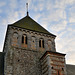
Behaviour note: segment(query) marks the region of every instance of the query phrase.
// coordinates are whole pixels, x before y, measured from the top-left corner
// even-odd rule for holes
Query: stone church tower
[[[3,52],[5,53],[4,60],[4,75],[66,75],[65,57],[65,54],[60,53],[56,52],[55,45],[55,37],[57,37],[53,34],[49,32],[36,22],[28,15],[28,11],[27,14],[27,16],[16,22],[10,25],[8,25],[5,41],[4,45],[4,49]]]

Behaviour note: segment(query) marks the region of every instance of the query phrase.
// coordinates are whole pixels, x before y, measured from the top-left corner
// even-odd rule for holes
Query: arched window
[[[52,45],[52,41],[50,40],[48,40],[48,50],[51,50]]]
[[[34,51],[36,48],[36,39],[33,35],[32,37],[31,47]]]
[[[39,41],[39,47],[44,48],[44,39],[41,38]]]
[[[14,32],[12,38],[12,44],[13,46],[17,46],[18,42],[18,33],[16,32]]]
[[[24,33],[24,35],[22,35],[22,44],[27,44],[27,37]]]

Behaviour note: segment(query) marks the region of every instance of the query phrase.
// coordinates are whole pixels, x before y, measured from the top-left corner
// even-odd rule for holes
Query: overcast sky
[[[1,52],[3,47],[6,31],[8,23],[9,24],[11,24],[22,18],[26,16],[26,4],[28,1],[29,5],[29,13],[30,17],[31,17],[36,21],[50,32],[56,35],[57,36],[56,39],[56,50],[59,52],[67,54],[66,57],[66,63],[71,64],[75,64],[75,0],[0,0],[0,50]]]

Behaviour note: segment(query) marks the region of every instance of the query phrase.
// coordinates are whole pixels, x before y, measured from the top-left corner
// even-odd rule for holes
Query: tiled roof
[[[47,54],[54,54],[57,55],[63,56],[67,55],[62,53],[50,51],[46,51],[40,59],[44,58]]]
[[[22,28],[29,29],[30,30],[39,32],[47,34],[54,36],[56,35],[54,35],[49,32],[44,28],[32,19],[31,17],[27,16],[18,21],[11,25],[16,26]]]
[[[67,75],[75,75],[75,65],[71,65],[67,64],[66,67],[67,71]]]

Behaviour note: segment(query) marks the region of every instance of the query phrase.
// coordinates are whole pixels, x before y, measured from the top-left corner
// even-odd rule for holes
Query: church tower
[[[49,32],[44,28],[36,22],[29,16],[28,12],[27,11],[27,16],[16,22],[10,25],[8,25],[5,41],[4,45],[4,49],[3,52],[5,53],[4,64],[4,75],[66,75],[65,58],[65,54],[57,53],[55,47],[55,37],[57,37],[53,34]],[[57,66],[57,64],[58,62],[61,64]],[[61,74],[60,72],[61,69]],[[53,63],[55,64],[52,64]]]

